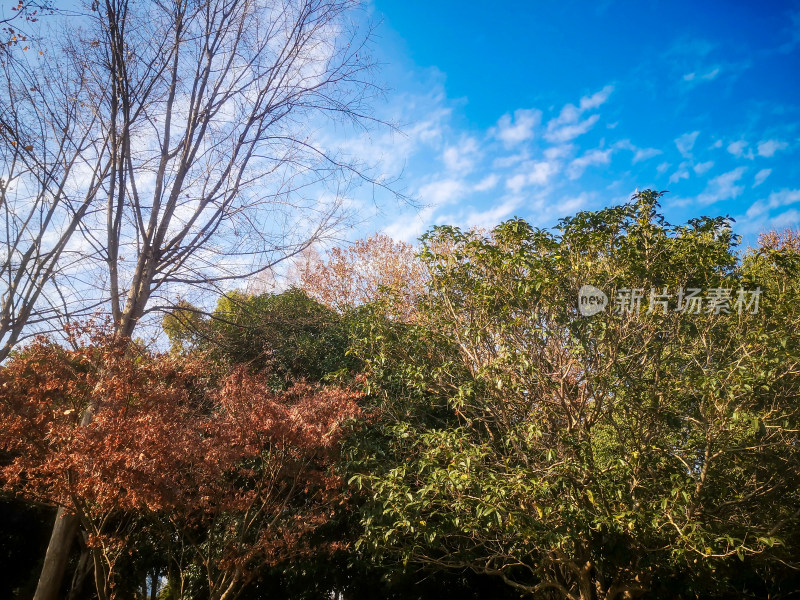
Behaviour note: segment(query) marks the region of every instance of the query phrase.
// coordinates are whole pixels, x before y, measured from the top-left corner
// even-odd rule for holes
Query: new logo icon
[[[601,290],[591,285],[583,285],[578,292],[578,309],[580,314],[584,316],[591,316],[604,310],[609,302],[607,295]]]

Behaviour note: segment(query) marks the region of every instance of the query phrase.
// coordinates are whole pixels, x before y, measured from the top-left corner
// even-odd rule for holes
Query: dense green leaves
[[[207,351],[224,363],[249,366],[250,370],[269,374],[274,385],[281,387],[299,379],[316,382],[346,375],[355,362],[346,357],[348,342],[348,330],[341,316],[325,306],[308,297],[301,289],[291,289],[280,294],[249,295],[235,291],[219,299],[216,309],[209,318],[201,318],[198,309],[187,305],[169,315],[164,321],[164,329],[168,334],[175,350],[197,349]]]
[[[796,330],[799,325],[797,263],[787,249],[750,254],[742,263],[737,256],[729,218],[699,218],[679,227],[668,224],[658,212],[658,192],[638,193],[630,204],[563,219],[555,232],[539,230],[518,219],[506,222],[485,235],[442,226],[423,237],[422,258],[431,276],[414,325],[394,323],[375,314],[364,327],[356,350],[368,367],[368,388],[386,418],[353,452],[353,481],[372,498],[362,517],[366,533],[362,541],[382,554],[410,561],[495,574],[521,592],[580,599],[630,597],[652,593],[661,582],[679,582],[684,594],[743,593],[742,578],[718,576],[734,561],[750,561],[763,589],[774,570],[793,563],[791,539],[798,524],[798,396],[800,392]],[[585,318],[578,310],[578,290],[587,283],[607,292],[610,304],[604,312]],[[737,310],[737,292],[761,287],[760,310]],[[700,311],[685,302],[690,287],[703,290]],[[623,304],[626,290],[642,290],[639,304]],[[714,289],[728,290],[730,302],[713,304]]]

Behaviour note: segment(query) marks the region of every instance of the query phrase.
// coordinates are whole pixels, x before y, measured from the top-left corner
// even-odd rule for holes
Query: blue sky
[[[397,238],[412,240],[436,223],[487,227],[517,215],[538,226],[552,226],[559,217],[626,201],[637,187],[671,190],[661,203],[668,219],[675,223],[700,215],[732,215],[737,221],[736,230],[751,244],[759,231],[800,224],[800,2],[682,2],[577,1],[484,3],[372,0],[372,17],[383,20],[376,42],[376,56],[384,64],[379,76],[390,90],[378,114],[402,124],[403,134],[377,133],[347,143],[383,160],[383,169],[400,177],[398,185],[421,202],[417,210],[391,203],[362,227],[382,230]]]

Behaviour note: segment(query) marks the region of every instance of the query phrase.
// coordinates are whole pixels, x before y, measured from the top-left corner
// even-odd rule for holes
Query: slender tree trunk
[[[59,507],[48,547],[45,556],[44,562],[33,600],[57,600],[62,583],[70,551],[79,528],[80,520],[78,516],[73,514],[67,514],[63,507]],[[97,406],[91,401],[82,415],[80,426],[87,426],[92,420]]]
[[[79,527],[79,519],[76,515],[66,514],[64,509],[59,507],[37,587],[33,600],[57,600],[65,572],[70,551]],[[87,426],[92,420],[96,407],[90,403],[82,416],[81,426]]]
[[[59,508],[56,517],[53,529],[35,594],[33,600],[58,600],[61,585],[72,545],[78,529],[79,521],[77,516],[70,514],[65,514],[64,508]]]
[[[96,592],[99,600],[108,600],[109,596],[109,592],[108,585],[109,581],[103,562],[102,549],[95,547],[90,550],[91,551],[94,564],[94,573]]]
[[[86,578],[92,570],[91,554],[89,549],[85,545],[87,536],[85,532],[82,532],[81,536],[83,539],[81,545],[81,553],[78,565],[75,571],[69,592],[67,596],[67,600],[75,600],[80,597],[84,582]]]
[[[157,600],[159,583],[159,573],[158,569],[154,569],[150,576],[151,585],[150,588],[150,600]]]

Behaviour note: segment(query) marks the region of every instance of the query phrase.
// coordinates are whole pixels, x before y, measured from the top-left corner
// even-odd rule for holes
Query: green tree
[[[787,245],[752,251],[739,261],[729,218],[699,218],[675,227],[658,212],[660,192],[644,191],[627,204],[563,219],[555,231],[535,229],[522,220],[506,221],[487,236],[442,226],[424,237],[422,255],[430,279],[415,323],[397,323],[376,310],[363,322],[356,351],[368,367],[367,389],[385,417],[351,451],[352,482],[370,498],[362,513],[363,544],[381,555],[445,569],[468,569],[497,576],[524,595],[585,600],[658,596],[681,597],[780,594],[780,576],[796,568],[800,465],[797,446],[800,344],[796,332],[800,322],[798,253]],[[577,290],[591,284],[608,293],[609,307],[593,316],[580,314]],[[692,289],[702,290],[700,303],[686,301]]]
[[[242,292],[232,292],[220,298],[214,311],[207,319],[199,309],[187,304],[165,317],[162,325],[170,340],[174,351],[200,350],[208,352],[218,360],[234,365],[246,366],[252,371],[268,373],[274,385],[281,387],[300,379],[315,382],[347,375],[356,362],[346,356],[349,340],[347,321],[331,309],[310,298],[303,290],[293,288],[279,294],[248,295]]]

